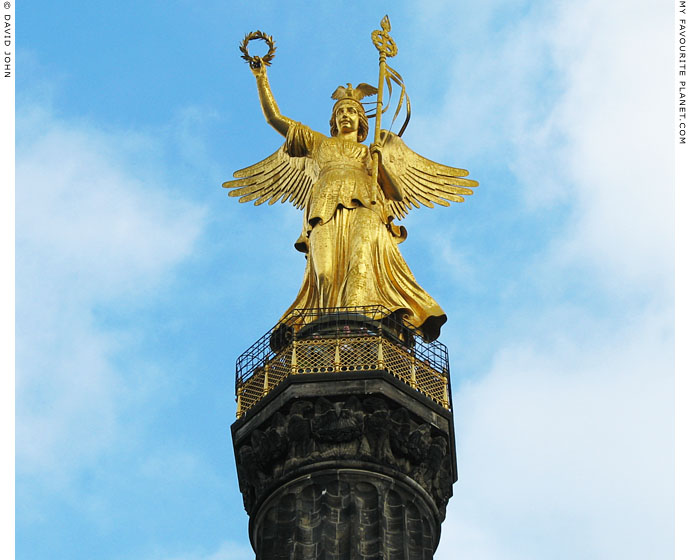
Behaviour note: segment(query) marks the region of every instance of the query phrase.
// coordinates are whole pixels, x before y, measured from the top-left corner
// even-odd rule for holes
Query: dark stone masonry
[[[290,559],[319,560],[382,559],[431,560],[439,541],[441,525],[454,482],[457,478],[452,413],[386,371],[355,372],[299,375],[289,376],[232,426],[238,476],[246,510],[250,517],[249,534],[258,560]]]

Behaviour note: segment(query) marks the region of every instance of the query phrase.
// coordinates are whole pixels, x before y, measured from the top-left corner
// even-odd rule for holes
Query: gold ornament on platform
[[[382,306],[419,329],[426,340],[436,340],[447,317],[442,309],[417,283],[397,246],[407,235],[406,229],[393,221],[404,218],[413,207],[441,205],[463,201],[479,183],[466,178],[467,170],[438,164],[415,153],[400,138],[410,118],[410,105],[401,76],[387,64],[387,58],[397,55],[397,47],[389,34],[390,24],[387,16],[381,22],[382,29],[372,32],[372,40],[379,53],[379,73],[378,88],[366,84],[341,86],[332,94],[335,101],[331,118],[331,135],[327,136],[282,115],[270,89],[266,69],[275,53],[272,37],[258,31],[247,35],[240,48],[256,79],[260,103],[267,122],[287,139],[277,151],[260,162],[234,173],[236,179],[222,184],[241,202],[267,203],[289,202],[304,212],[302,232],[295,244],[296,249],[306,254],[307,263],[302,284],[296,299],[286,312],[284,317],[296,309],[319,309],[370,306]],[[381,130],[381,118],[391,105],[393,83],[401,89],[393,120],[406,107],[406,120],[397,135],[389,130]],[[367,114],[360,100],[377,93],[374,140],[370,147],[362,143],[368,135]],[[264,40],[270,49],[264,57],[248,55],[247,44],[254,39]],[[388,89],[389,102],[383,107],[383,90]]]

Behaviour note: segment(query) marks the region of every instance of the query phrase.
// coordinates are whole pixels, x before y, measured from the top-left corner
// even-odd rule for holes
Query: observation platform
[[[288,378],[313,374],[331,374],[336,378],[345,373],[349,379],[358,372],[383,372],[392,376],[449,412],[451,411],[451,396],[448,352],[446,346],[436,341],[425,341],[421,333],[411,325],[397,312],[392,312],[380,306],[321,309],[300,309],[294,311],[266,333],[238,358],[236,364],[236,381],[237,419],[241,418]]]

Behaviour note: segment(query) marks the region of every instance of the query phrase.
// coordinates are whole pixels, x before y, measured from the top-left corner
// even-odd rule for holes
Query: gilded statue
[[[420,331],[426,340],[435,340],[447,318],[443,310],[430,295],[419,286],[397,246],[408,236],[405,228],[393,222],[404,218],[413,207],[440,205],[449,206],[449,201],[462,202],[479,183],[466,178],[468,171],[435,163],[415,153],[393,132],[380,130],[384,83],[402,83],[399,75],[387,65],[386,58],[395,55],[397,48],[388,34],[390,27],[385,17],[381,28],[371,34],[380,56],[379,88],[366,84],[339,86],[331,97],[335,100],[330,121],[330,135],[323,134],[281,114],[268,82],[267,68],[275,51],[271,37],[259,32],[247,36],[241,48],[255,78],[261,107],[268,123],[285,138],[284,144],[274,153],[259,163],[235,172],[236,179],[223,184],[241,202],[254,201],[255,205],[287,201],[304,212],[302,230],[294,248],[306,254],[306,267],[299,294],[284,316],[296,309],[357,307],[379,305],[403,317]],[[370,127],[362,99],[377,94],[375,141],[369,146],[364,144]],[[269,54],[263,57],[249,56],[246,49],[248,39],[262,38],[269,44]]]

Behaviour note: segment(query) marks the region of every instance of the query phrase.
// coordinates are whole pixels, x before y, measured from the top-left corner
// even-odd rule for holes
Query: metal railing
[[[386,371],[433,401],[450,410],[449,368],[447,348],[437,341],[426,342],[418,331],[397,314],[378,306],[356,308],[318,309],[296,310],[263,336],[238,358],[236,366],[236,380],[237,418],[241,417],[287,377],[317,373],[363,372],[377,370]]]

